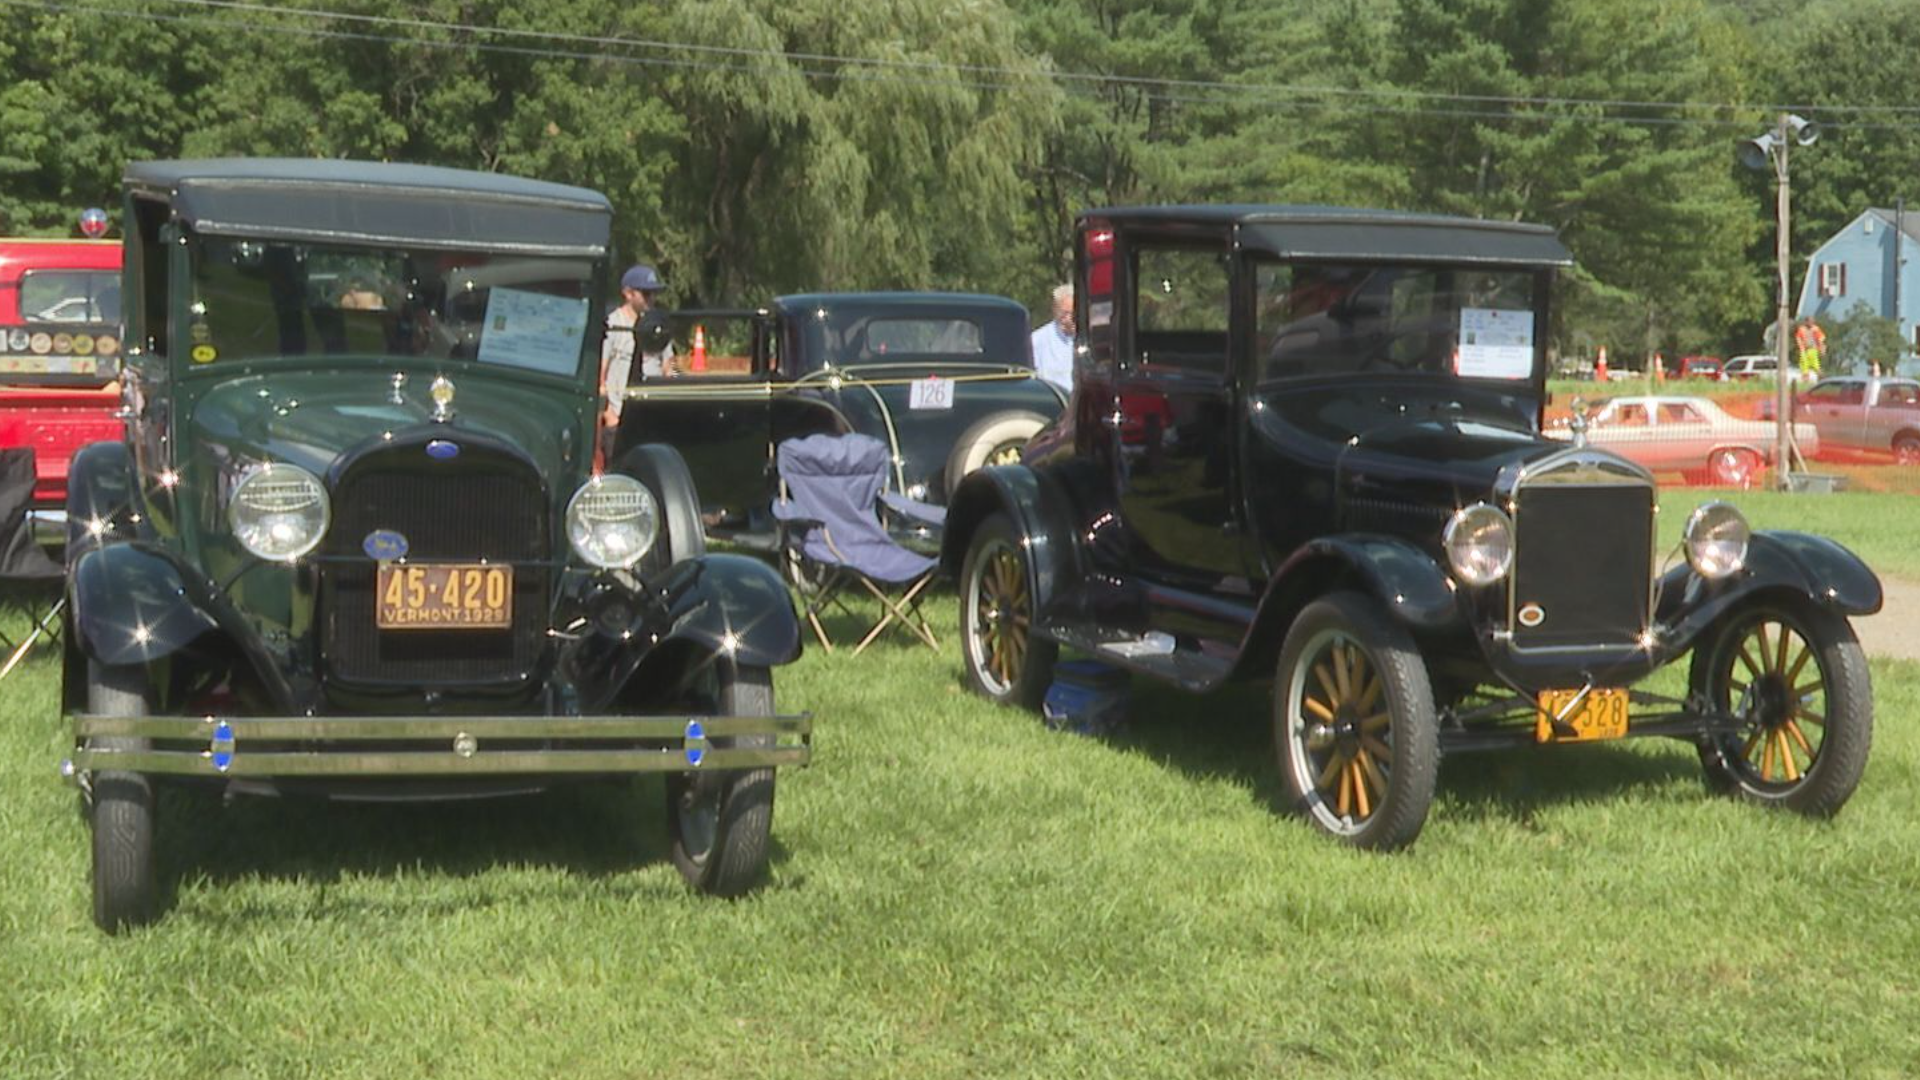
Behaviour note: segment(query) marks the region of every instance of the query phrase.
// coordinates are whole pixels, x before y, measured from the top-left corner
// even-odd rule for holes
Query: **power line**
[[[920,71],[960,71],[972,75],[1027,77],[1033,73],[1011,67],[840,55],[611,36],[605,37],[459,23],[276,6],[240,0],[162,0],[176,5],[419,29],[433,29],[545,41],[687,52],[755,59],[780,59],[798,63],[833,63],[864,67]],[[1779,111],[1810,110],[1812,106],[1757,103],[1710,103],[1649,100],[1460,94],[1399,88],[1360,88],[1278,83],[1243,83],[1090,73],[1055,69],[1045,74],[1061,81],[1192,89],[1269,92],[1295,95],[1425,99],[1458,103],[1573,106],[1643,109],[1687,109]],[[1834,105],[1822,107],[1823,111],[1871,114],[1920,115],[1920,106]]]
[[[1726,105],[1599,99],[1446,94],[1437,92],[1149,78],[770,50],[490,27],[469,24],[275,7],[236,0],[164,0],[177,6],[322,19],[371,26],[595,45],[594,49],[566,49],[485,41],[458,41],[265,22],[253,19],[175,14],[55,0],[0,0],[0,7],[27,8],[85,16],[129,18],[155,23],[442,50],[468,50],[533,58],[613,63],[628,66],[733,72],[767,79],[782,73],[765,67],[767,59],[794,64],[788,73],[813,80],[944,85],[982,91],[1037,92],[1049,81],[1067,81],[1062,90],[1097,89],[1102,85],[1137,90],[1147,99],[1173,104],[1243,106],[1277,103],[1301,104],[1342,114],[1427,117],[1502,122],[1554,123],[1576,121],[1647,126],[1746,129],[1754,121],[1729,118],[1523,111],[1488,108],[1442,108],[1405,104],[1369,105],[1347,100],[1311,100],[1315,98],[1368,98],[1407,102],[1426,100],[1472,105],[1525,106],[1589,110],[1615,108],[1778,111],[1782,106]],[[621,55],[607,51],[607,46],[690,52],[728,60]],[[1920,107],[1822,106],[1821,111],[1920,113]],[[1825,126],[1861,130],[1917,130],[1920,125],[1846,122]],[[925,78],[930,72],[961,72],[1001,79]],[[806,64],[840,64],[853,70],[823,70]]]

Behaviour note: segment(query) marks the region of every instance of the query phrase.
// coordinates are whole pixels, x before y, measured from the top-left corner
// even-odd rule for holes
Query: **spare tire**
[[[966,475],[986,465],[1017,462],[1019,453],[1031,437],[1047,425],[1048,420],[1042,415],[1026,410],[1010,410],[989,415],[969,427],[956,442],[949,456],[945,472],[945,491],[949,497]]]

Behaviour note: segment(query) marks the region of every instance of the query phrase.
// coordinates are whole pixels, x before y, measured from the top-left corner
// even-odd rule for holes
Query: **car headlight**
[[[1513,525],[1508,515],[1492,505],[1481,503],[1458,510],[1449,521],[1443,533],[1443,544],[1452,570],[1459,579],[1470,586],[1484,586],[1503,579],[1511,568],[1514,556]]]
[[[330,501],[323,483],[309,471],[290,464],[269,463],[247,472],[237,484],[229,500],[227,516],[234,538],[251,554],[266,561],[291,562],[313,550],[325,534],[330,521]]]
[[[650,490],[638,480],[619,474],[604,474],[589,479],[570,500],[565,515],[567,534],[574,552],[586,563],[604,569],[632,567],[653,546],[658,534],[658,506]]]
[[[1733,505],[1723,502],[1709,502],[1698,507],[1689,518],[1684,529],[1684,544],[1688,562],[1695,572],[1710,580],[1726,578],[1743,568],[1749,547],[1751,529],[1743,515]]]

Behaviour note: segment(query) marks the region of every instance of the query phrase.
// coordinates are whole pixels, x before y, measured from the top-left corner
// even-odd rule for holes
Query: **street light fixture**
[[[1792,440],[1792,422],[1789,413],[1789,312],[1790,256],[1789,231],[1790,205],[1789,157],[1791,145],[1810,146],[1819,138],[1818,125],[1797,115],[1781,113],[1773,131],[1738,143],[1735,150],[1742,166],[1759,171],[1771,164],[1777,179],[1777,219],[1776,406],[1776,442],[1775,465],[1776,486],[1790,491],[1789,473],[1795,451]]]

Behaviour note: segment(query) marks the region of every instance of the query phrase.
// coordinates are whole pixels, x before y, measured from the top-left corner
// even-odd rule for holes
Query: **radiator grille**
[[[1516,617],[1512,625],[1514,644],[1521,649],[1634,646],[1649,623],[1652,551],[1653,487],[1638,484],[1586,485],[1545,484],[1521,488],[1516,501],[1516,555],[1512,581],[1515,613],[1535,605],[1545,616],[1535,627]]]
[[[358,462],[343,475],[333,496],[334,519],[326,553],[341,558],[323,563],[321,586],[324,664],[330,677],[352,683],[436,686],[487,686],[519,681],[532,669],[544,644],[549,592],[549,500],[537,474],[518,457],[469,446],[457,462],[433,462],[417,447],[397,447]],[[361,550],[362,539],[373,530],[390,530],[406,536],[411,561],[501,561],[514,565],[513,616],[504,631],[379,631],[375,626],[376,563]]]

